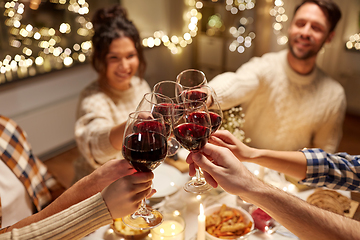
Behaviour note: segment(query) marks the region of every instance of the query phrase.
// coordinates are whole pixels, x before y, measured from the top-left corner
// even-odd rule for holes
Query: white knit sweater
[[[109,135],[111,128],[122,123],[127,121],[129,113],[135,111],[137,106],[140,102],[144,94],[151,91],[150,87],[146,81],[134,76],[131,81],[131,86],[128,90],[122,91],[117,91],[113,89],[108,89],[108,91],[101,90],[97,81],[92,83],[82,91],[80,97],[75,128],[75,136],[79,149],[88,162],[94,169],[106,162],[112,159],[122,157],[121,152],[112,146],[109,139]]]
[[[245,121],[243,129],[247,137],[251,138],[250,145],[257,148],[264,148],[278,150],[296,150],[306,147],[317,147],[332,153],[336,151],[342,136],[342,125],[346,108],[346,102],[344,90],[340,84],[329,77],[317,67],[309,75],[301,75],[292,70],[287,61],[287,49],[279,52],[266,54],[260,58],[256,56],[240,67],[235,73],[229,72],[218,75],[208,84],[215,89],[223,110],[241,104],[245,114]]]
[[[97,194],[56,214],[37,222],[31,224],[25,227],[17,229],[13,229],[12,231],[0,235],[0,240],[17,240],[40,239],[44,240],[49,239],[53,240],[58,239],[66,240],[67,239],[80,239],[93,232],[99,228],[113,222],[112,218],[100,193]]]

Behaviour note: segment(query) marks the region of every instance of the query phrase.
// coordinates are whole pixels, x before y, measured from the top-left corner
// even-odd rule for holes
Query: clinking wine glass
[[[152,93],[146,93],[141,101],[138,105],[136,111],[148,111],[160,113],[163,116],[166,128],[166,135],[168,138],[168,156],[170,156],[174,155],[179,147],[174,147],[172,143],[172,141],[170,137],[172,129],[172,122],[174,103],[169,97],[156,93],[150,92]],[[179,144],[178,141],[177,144]]]
[[[187,69],[178,74],[176,78],[176,82],[180,84],[183,88],[185,90],[187,90],[196,87],[207,85],[207,80],[205,75],[204,72],[201,71],[196,69]]]
[[[182,101],[181,95],[183,91],[183,90],[182,86],[174,81],[170,80],[163,80],[165,81],[161,81],[154,85],[152,93],[160,94],[167,97],[171,99],[175,105],[180,102]],[[168,143],[168,155],[171,156],[175,155],[178,151],[180,147],[180,143],[174,137],[170,137]]]
[[[150,172],[160,165],[165,159],[167,155],[167,142],[165,122],[162,115],[158,113],[149,111],[139,111],[137,112],[130,113],[126,124],[123,139],[123,144],[122,153],[125,159],[139,172]],[[143,199],[140,206],[137,211],[123,218],[123,223],[132,228],[144,230],[153,228],[162,223],[162,217],[161,213],[145,205],[145,199]]]
[[[193,101],[189,102],[185,102],[178,104],[178,108],[174,109],[174,115],[173,132],[176,138],[181,144],[184,148],[192,152],[196,152],[202,149],[207,142],[210,136],[211,132],[211,122],[209,114],[205,103],[200,101]],[[201,174],[200,169],[196,169],[196,176],[191,180],[184,185],[185,191],[197,194],[202,194],[213,188],[209,185]]]
[[[214,133],[221,126],[223,115],[222,110],[219,103],[215,92],[210,86],[206,85],[202,85],[202,86],[195,87],[184,91],[182,95],[183,101],[201,101],[205,103],[206,103],[210,117],[211,121],[212,129],[211,133]]]

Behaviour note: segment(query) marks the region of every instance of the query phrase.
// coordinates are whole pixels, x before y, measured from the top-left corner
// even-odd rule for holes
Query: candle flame
[[[204,215],[204,209],[202,203],[200,203],[200,215]]]

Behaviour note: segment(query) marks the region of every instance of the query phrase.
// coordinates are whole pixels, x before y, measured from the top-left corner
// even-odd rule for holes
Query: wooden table
[[[351,192],[351,199],[355,201],[360,202],[360,193],[358,192]],[[358,207],[353,217],[353,219],[360,221],[360,207]]]

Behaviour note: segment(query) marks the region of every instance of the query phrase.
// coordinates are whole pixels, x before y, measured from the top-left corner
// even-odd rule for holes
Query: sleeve
[[[343,89],[339,84],[335,84],[335,86],[332,91],[331,95],[332,102],[327,105],[326,117],[324,117],[322,123],[315,129],[317,129],[314,135],[313,143],[312,147],[316,148],[320,148],[329,153],[335,153],[340,143],[342,136],[343,121],[344,121],[346,110],[346,100],[345,93]]]
[[[229,109],[242,103],[252,98],[252,97],[258,89],[263,75],[267,73],[268,65],[267,60],[259,57],[253,57],[249,62],[245,63],[235,72],[226,72],[218,75],[209,82],[209,84],[215,91],[222,109]]]
[[[360,155],[354,156],[345,153],[341,153],[331,154],[327,153],[321,149],[308,149],[302,150],[307,160],[307,167],[306,178],[298,182],[312,187],[322,187],[324,186],[329,188],[336,189],[355,191],[360,191]]]
[[[95,168],[116,156],[120,152],[110,144],[109,136],[111,128],[116,125],[112,116],[113,109],[109,100],[102,94],[94,94],[80,100],[78,112],[78,119],[75,124],[75,138],[80,151],[90,164]]]
[[[112,218],[100,193],[95,195],[54,215],[25,227],[18,229],[14,229],[10,232],[0,235],[0,240],[16,240],[39,239],[80,239],[84,237],[102,226],[112,223]]]

